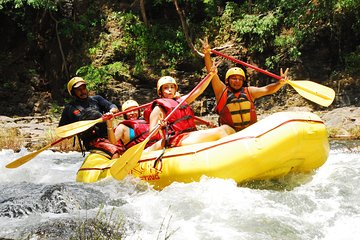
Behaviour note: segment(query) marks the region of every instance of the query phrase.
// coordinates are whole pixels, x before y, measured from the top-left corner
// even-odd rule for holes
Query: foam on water
[[[312,174],[300,174],[288,176],[281,180],[258,182],[239,186],[232,180],[215,179],[204,177],[198,182],[187,184],[175,183],[161,191],[154,190],[149,185],[131,177],[127,177],[124,181],[105,180],[92,184],[75,183],[76,170],[81,166],[82,158],[81,153],[55,153],[47,151],[17,169],[5,169],[6,164],[28,152],[15,153],[9,150],[0,151],[0,214],[6,215],[9,207],[13,209],[12,214],[16,214],[25,205],[30,211],[20,217],[0,217],[0,237],[19,237],[25,232],[38,227],[35,219],[41,219],[42,223],[47,222],[89,218],[96,216],[102,204],[105,212],[113,212],[114,222],[119,218],[125,219],[126,239],[164,239],[168,236],[172,239],[307,239],[345,239],[355,239],[359,236],[360,214],[359,197],[360,199],[360,161],[358,153],[341,149],[331,150],[328,160],[322,167]],[[29,189],[34,193],[30,197]],[[20,203],[20,209],[16,208]]]
[[[30,153],[26,149],[22,149],[19,153],[15,153],[11,150],[2,150],[0,153],[0,183],[5,182],[18,183],[18,182],[47,183],[74,182],[77,171],[83,160],[81,153],[76,152],[64,153],[53,152],[49,150],[42,152],[37,156],[24,164],[15,169],[10,169],[4,168],[7,164],[21,157]]]

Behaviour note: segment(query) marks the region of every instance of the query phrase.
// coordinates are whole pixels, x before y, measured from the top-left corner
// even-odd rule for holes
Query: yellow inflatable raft
[[[323,121],[317,115],[307,112],[280,112],[272,115],[239,132],[216,141],[174,148],[146,153],[143,153],[137,166],[129,173],[150,183],[157,189],[161,189],[173,182],[186,182],[198,181],[204,175],[217,178],[232,179],[239,183],[251,180],[261,180],[278,178],[292,172],[306,173],[318,168],[326,162],[329,151],[329,145],[327,131]],[[77,175],[77,182],[94,182],[111,175],[109,169],[113,161],[99,153],[90,153],[86,158]]]

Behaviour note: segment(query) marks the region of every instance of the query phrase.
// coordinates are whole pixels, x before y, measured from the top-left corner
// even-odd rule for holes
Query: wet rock
[[[49,213],[58,214],[71,212],[77,209],[93,209],[106,202],[106,196],[102,193],[91,188],[90,186],[85,188],[76,184],[59,184],[40,186],[38,184],[26,183],[20,183],[13,186],[1,186],[4,194],[0,198],[0,217],[19,218],[33,214],[40,213]]]
[[[320,117],[324,120],[327,127],[330,132],[333,131],[337,137],[344,137],[351,138],[354,133],[355,135],[357,131],[360,131],[360,107],[345,107],[343,108],[338,108],[331,111],[320,114]]]

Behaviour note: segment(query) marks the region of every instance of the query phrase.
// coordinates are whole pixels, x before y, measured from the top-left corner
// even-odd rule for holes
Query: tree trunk
[[[145,4],[145,0],[140,0],[140,7],[141,13],[143,20],[144,23],[147,28],[148,26],[148,22],[146,14]]]
[[[186,40],[188,44],[188,45],[194,54],[198,55],[198,51],[195,48],[190,38],[189,33],[189,28],[186,21],[183,11],[180,8],[178,4],[177,0],[173,0],[176,8],[176,10],[178,14],[179,15],[183,30]]]

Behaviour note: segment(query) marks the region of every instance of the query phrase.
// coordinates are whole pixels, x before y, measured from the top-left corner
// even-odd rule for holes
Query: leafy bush
[[[84,66],[79,68],[76,73],[77,76],[80,76],[87,80],[87,86],[89,90],[93,90],[98,93],[103,93],[106,88],[111,76],[105,67],[95,67],[92,65],[87,65],[89,66]]]
[[[131,13],[119,12],[114,15],[117,21],[117,23],[123,34],[119,42],[126,44],[125,53],[128,57],[134,59],[135,67],[135,74],[141,72],[146,64],[151,65],[155,67],[159,67],[159,64],[165,67],[173,67],[178,62],[187,57],[189,53],[188,49],[182,30],[177,26],[175,27],[168,24],[156,24],[146,27],[144,23],[139,20],[139,17]]]
[[[239,43],[244,42],[249,42],[253,43],[249,46],[250,53],[263,53],[265,48],[268,47],[267,45],[274,41],[277,27],[279,19],[275,15],[274,13],[270,12],[268,14],[260,16],[258,15],[246,15],[241,19],[238,20],[233,23],[233,28],[236,34],[237,40]]]
[[[345,56],[345,63],[346,71],[351,74],[355,74],[359,72],[360,64],[360,46],[358,46],[356,51],[352,52]]]
[[[77,70],[76,75],[80,76],[87,80],[87,85],[89,90],[93,90],[98,93],[103,93],[108,88],[108,84],[111,79],[130,78],[129,66],[122,62],[114,62],[107,65],[96,67],[90,64],[86,66],[81,67]]]

